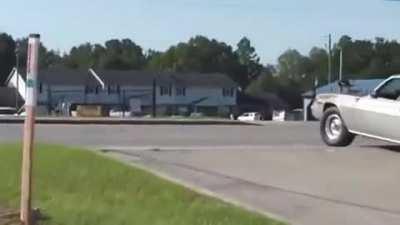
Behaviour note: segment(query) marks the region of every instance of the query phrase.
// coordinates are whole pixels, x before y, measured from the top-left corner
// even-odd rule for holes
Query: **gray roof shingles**
[[[0,87],[0,107],[13,107],[15,106],[16,96],[16,89],[12,88],[4,87]],[[18,100],[20,103],[21,105],[22,100],[18,94]]]
[[[105,85],[121,85],[144,86],[151,86],[153,82],[154,78],[156,78],[158,84],[175,84],[184,86],[213,87],[235,87],[239,86],[226,75],[219,73],[177,73],[159,72],[137,71],[127,71],[105,70],[95,70],[96,74],[104,81]],[[95,78],[87,71],[81,70],[55,69],[50,69],[39,72],[39,81],[43,83],[71,85],[84,84],[93,84],[97,85],[99,84]]]
[[[58,69],[51,69],[39,71],[38,78],[39,82],[55,85],[99,85],[99,82],[91,75],[90,75],[88,70],[82,70],[60,69],[56,68]]]

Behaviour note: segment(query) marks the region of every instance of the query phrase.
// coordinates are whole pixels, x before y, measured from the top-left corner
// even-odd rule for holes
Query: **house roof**
[[[214,87],[236,87],[238,86],[231,78],[224,74],[220,73],[167,73],[165,74],[161,74],[161,76],[169,76],[169,78],[173,80],[177,83],[186,86],[191,86]]]
[[[238,85],[233,81],[227,75],[218,73],[178,73],[160,72],[138,71],[128,71],[106,70],[95,70],[96,73],[103,82],[107,85],[125,85],[144,86],[148,86],[152,85],[154,79],[156,79],[157,84],[171,84],[171,83],[184,86],[214,87],[237,87]],[[56,71],[46,71],[47,74],[56,74]],[[74,76],[81,76],[77,72]],[[76,82],[78,83],[83,82],[78,80]],[[60,75],[65,77],[65,74]],[[48,75],[46,76],[52,77]],[[90,75],[90,77],[94,77]]]
[[[158,84],[175,84],[185,86],[210,87],[225,87],[229,88],[238,87],[238,85],[227,75],[220,73],[188,73],[166,72],[132,71],[102,70],[94,70],[95,73],[102,82],[106,85],[120,85],[147,86],[151,86],[155,78]],[[88,70],[74,70],[61,67],[53,68],[39,71],[38,80],[42,83],[57,85],[77,85],[81,84],[88,85],[101,85],[100,81],[96,79],[95,75]],[[25,80],[26,76],[26,72],[23,70],[19,70],[21,75]]]
[[[56,67],[58,68],[53,68],[39,71],[38,78],[39,82],[43,83],[59,85],[61,84],[66,85],[89,84],[99,85],[99,83],[89,72],[88,70],[76,70],[70,69],[63,67]],[[18,71],[21,77],[26,80],[27,73],[25,69],[21,67]],[[10,80],[12,75],[15,73],[16,69],[14,68],[11,73],[7,79],[6,84]]]
[[[142,71],[128,71],[106,70],[95,70],[96,74],[103,80],[106,85],[128,85],[143,86],[147,86],[152,84],[154,78],[154,74],[150,72]]]
[[[355,80],[349,80],[350,85],[350,92],[354,94],[361,95],[366,95],[368,94],[378,86],[385,79],[359,79]],[[337,81],[331,83],[317,88],[315,92],[317,92],[315,94],[333,93],[337,93],[340,91],[340,87]],[[313,97],[314,93],[312,90],[303,94],[303,97]]]
[[[13,88],[4,87],[0,87],[0,107],[15,107],[16,95],[16,90]],[[22,100],[18,94],[18,100],[21,105]]]
[[[74,70],[62,68],[55,68],[53,69],[43,70],[39,72],[38,76],[38,80],[43,83],[57,85],[77,85],[81,84],[88,85],[99,85],[99,83],[94,76],[89,73],[89,71],[85,70]]]

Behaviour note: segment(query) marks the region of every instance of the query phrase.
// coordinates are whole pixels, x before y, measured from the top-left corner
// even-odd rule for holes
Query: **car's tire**
[[[349,131],[345,123],[340,114],[339,110],[335,107],[329,107],[324,113],[321,120],[320,128],[320,132],[322,139],[328,146],[343,147],[350,145],[353,141],[356,136]]]

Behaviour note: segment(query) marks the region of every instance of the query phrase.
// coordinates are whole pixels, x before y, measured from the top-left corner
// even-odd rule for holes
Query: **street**
[[[318,123],[276,123],[270,122],[259,126],[152,126],[140,125],[136,126],[56,125],[39,125],[37,131],[37,141],[42,142],[81,146],[101,151],[124,162],[136,164],[213,194],[230,201],[239,203],[246,207],[270,214],[288,221],[293,224],[312,225],[352,225],[356,224],[371,225],[381,224],[390,225],[400,224],[400,162],[400,147],[383,142],[359,137],[352,146],[345,148],[329,148],[320,141]],[[13,142],[21,140],[22,125],[1,124],[0,129],[0,142]]]
[[[288,145],[305,146],[321,146],[317,125],[316,123],[269,123],[265,126],[207,126],[151,125],[46,125],[38,125],[36,137],[39,141],[51,143],[57,143],[75,145],[88,147],[103,147],[107,146],[122,147],[141,147],[146,146],[163,148],[168,147],[215,147],[219,148],[224,147],[233,147],[237,148],[246,147],[257,147],[262,148],[266,146]],[[22,125],[5,124],[0,124],[0,141],[11,141],[20,140],[22,129]]]

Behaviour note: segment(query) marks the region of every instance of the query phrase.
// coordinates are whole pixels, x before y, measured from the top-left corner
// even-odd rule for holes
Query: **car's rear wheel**
[[[327,145],[331,146],[335,146],[342,147],[350,145],[354,141],[355,135],[350,132],[347,128],[340,114],[339,110],[335,107],[331,107],[326,110],[321,120],[320,130],[321,136],[323,140]]]

